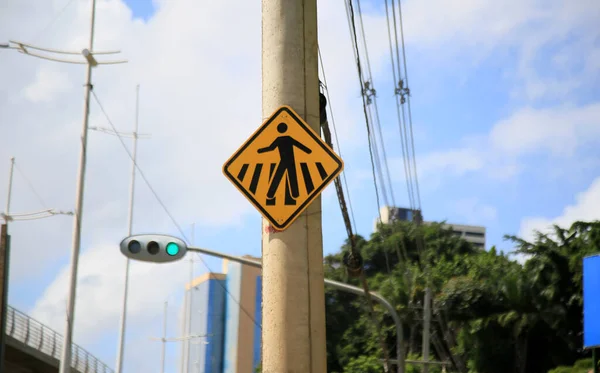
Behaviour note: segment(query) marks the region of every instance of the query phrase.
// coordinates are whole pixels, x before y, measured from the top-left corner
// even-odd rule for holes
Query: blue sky
[[[132,12],[132,17],[141,19],[147,21],[154,14],[155,10],[155,5],[152,0],[127,0],[125,2]]]
[[[486,226],[488,243],[510,252],[511,246],[501,239],[504,234],[524,234],[553,222],[567,224],[574,219],[596,219],[600,190],[593,188],[600,172],[600,32],[593,26],[600,9],[594,1],[565,4],[552,1],[544,7],[534,1],[511,1],[505,5],[466,0],[454,5],[436,0],[426,2],[408,1],[403,9],[406,25],[407,58],[422,206],[425,219]],[[260,123],[260,55],[251,49],[260,45],[260,6],[250,2],[237,5],[234,10],[217,4],[143,0],[99,1],[97,36],[102,47],[129,50],[131,71],[98,69],[95,89],[118,128],[129,128],[133,95],[133,83],[142,83],[141,132],[152,132],[152,139],[140,142],[140,165],[189,238],[192,223],[196,222],[195,244],[228,253],[260,255],[260,216],[220,174],[221,164]],[[0,78],[15,80],[0,96],[0,123],[16,123],[0,143],[0,160],[15,154],[25,173],[53,206],[71,206],[76,154],[80,107],[71,102],[80,95],[81,71],[36,65],[0,55],[15,72]],[[110,250],[124,236],[129,164],[116,139],[92,135],[84,228],[81,279],[110,277],[99,288],[82,287],[78,300],[80,343],[113,367],[116,348],[117,308],[91,316],[95,302],[118,303],[121,257],[100,250]],[[320,29],[324,63],[345,162],[358,233],[369,237],[377,212],[356,72],[353,62],[342,5],[320,1]],[[13,226],[15,250],[9,303],[61,330],[64,274],[69,262],[71,219],[61,217]],[[157,354],[158,344],[147,339],[160,333],[162,301],[170,300],[170,335],[177,335],[177,314],[188,263],[181,262],[160,267],[135,266],[133,293],[141,311],[132,311],[130,339]],[[408,206],[393,96],[393,86],[381,2],[362,2],[366,29],[396,205]],[[134,232],[160,231],[180,235],[138,177]],[[346,235],[332,185],[323,195],[324,254],[337,252]],[[75,19],[71,30],[68,22],[58,22],[43,41],[52,47],[65,38],[74,46],[85,40],[86,2],[70,6],[59,19]],[[14,209],[29,211],[39,208],[22,178],[15,176]],[[0,37],[26,38],[30,33],[19,22],[27,15],[18,9],[0,28]],[[234,134],[229,139],[219,139],[203,127],[215,120]],[[38,262],[28,260],[39,245],[28,237],[49,237]],[[201,149],[219,143],[226,151],[212,153],[209,163]],[[228,34],[220,21],[237,14],[239,21]],[[38,29],[49,22],[61,5],[39,16]],[[174,372],[177,348],[168,347],[168,372]],[[93,123],[108,125],[96,106],[92,106]],[[159,153],[167,144],[178,144],[187,150]],[[139,351],[132,350],[130,368],[144,360]],[[210,270],[220,272],[220,260],[205,258]],[[196,275],[208,270],[202,263],[195,264]],[[1,172],[0,195],[4,195],[5,177]],[[67,160],[51,158],[54,153],[65,153]],[[233,117],[229,123],[218,115],[225,112]],[[35,156],[30,148],[38,148],[46,157]],[[149,281],[155,288],[145,289],[141,281]],[[51,90],[41,83],[50,78]],[[97,328],[85,318],[96,319]],[[36,141],[28,133],[40,133]],[[33,100],[37,109],[28,112]],[[46,132],[52,120],[53,132]]]

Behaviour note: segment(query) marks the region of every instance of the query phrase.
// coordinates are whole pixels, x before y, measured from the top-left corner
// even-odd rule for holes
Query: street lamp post
[[[128,61],[110,61],[98,62],[93,55],[112,54],[120,53],[118,51],[104,52],[98,52],[93,49],[96,0],[91,0],[91,16],[89,48],[80,52],[86,61],[69,60],[40,54],[38,51],[54,54],[69,55],[79,55],[79,53],[38,47],[20,42],[11,41],[7,44],[2,44],[1,47],[7,49],[15,49],[24,54],[52,61],[76,64],[86,64],[86,79],[84,91],[84,113],[83,117],[79,163],[76,190],[76,196],[73,226],[70,272],[66,316],[64,331],[64,339],[59,368],[59,373],[70,373],[72,336],[74,317],[79,254],[80,253],[81,231],[86,164],[89,112],[90,96],[92,88],[92,68],[100,64],[120,64]]]

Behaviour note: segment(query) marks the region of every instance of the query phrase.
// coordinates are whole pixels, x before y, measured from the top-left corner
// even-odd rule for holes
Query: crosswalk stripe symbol
[[[307,193],[311,193],[314,189],[314,185],[307,165],[308,164],[303,162],[303,163],[299,164],[301,165],[302,174],[305,181],[306,189],[307,189]]]
[[[315,189],[312,177],[307,163],[305,162],[300,163],[305,192],[309,194]],[[257,185],[261,182],[261,178],[263,167],[263,163],[259,163],[253,166],[255,166],[250,184],[248,186],[249,191],[253,194],[256,194]],[[320,162],[314,162],[314,168],[319,176],[319,180],[324,181],[328,175]],[[237,180],[241,183],[243,183],[248,170],[250,168],[250,164],[246,163],[242,165],[242,166],[237,176]],[[274,170],[277,165],[276,163],[271,163],[269,168],[268,181],[272,180]]]
[[[243,144],[223,166],[223,173],[276,229],[282,230],[287,228],[310,204],[343,169],[343,162],[312,128],[307,124],[289,106],[282,106]]]

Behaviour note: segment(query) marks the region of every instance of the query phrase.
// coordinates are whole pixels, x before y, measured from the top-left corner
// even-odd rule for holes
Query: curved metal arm
[[[54,49],[37,47],[26,43],[14,41],[10,40],[9,43],[16,44],[18,47],[14,47],[9,44],[4,44],[0,45],[2,48],[15,49],[21,53],[42,59],[57,62],[75,64],[87,64],[91,61],[77,61],[52,57],[30,51],[27,49],[32,49],[49,53],[68,55],[81,55],[83,52],[74,52]],[[92,64],[93,66],[102,64],[103,65],[118,64],[127,63],[127,60],[114,60],[112,61],[104,61],[100,62],[94,61]],[[116,54],[121,52],[119,51],[108,51],[88,52],[90,56],[95,54],[100,55]]]
[[[404,373],[405,363],[403,341],[403,327],[401,319],[395,309],[387,300],[377,293],[369,292],[372,298],[376,300],[391,314],[396,326],[396,333],[397,337],[396,350],[398,360],[397,369],[397,373]],[[192,247],[188,247],[187,250],[226,259],[262,269],[262,262],[226,254],[202,248]],[[345,291],[359,295],[365,295],[364,289],[329,279],[324,279],[324,283],[339,290]]]
[[[51,53],[61,54],[74,55],[79,55],[82,53],[80,52],[74,52],[54,49],[48,48],[43,48],[39,47],[29,44],[21,42],[10,40],[9,39],[9,43],[16,44],[22,47],[23,46],[33,49],[34,49]],[[95,51],[91,53],[94,54],[103,55],[112,54],[117,54],[122,52],[118,50],[116,51]]]
[[[126,63],[129,61],[127,60],[118,60],[114,61],[106,61],[96,63],[99,65],[104,65],[119,64]]]
[[[47,52],[52,53],[62,54],[73,55],[78,55],[82,54],[79,52],[72,52],[68,51],[45,48],[38,47],[33,45],[21,42],[10,40],[9,39],[9,43],[15,44],[19,46],[22,50],[24,46],[25,47],[33,49]]]
[[[44,56],[40,54],[30,52],[25,49],[19,48],[18,47],[18,52],[31,56],[39,58],[56,62],[68,63],[75,64],[87,64],[87,62],[81,61],[77,61],[61,59],[45,56]]]

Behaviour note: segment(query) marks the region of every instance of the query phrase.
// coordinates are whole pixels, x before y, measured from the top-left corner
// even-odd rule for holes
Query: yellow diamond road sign
[[[343,162],[309,125],[289,106],[282,106],[243,144],[223,166],[223,173],[277,230],[286,229],[309,205],[343,169]]]

